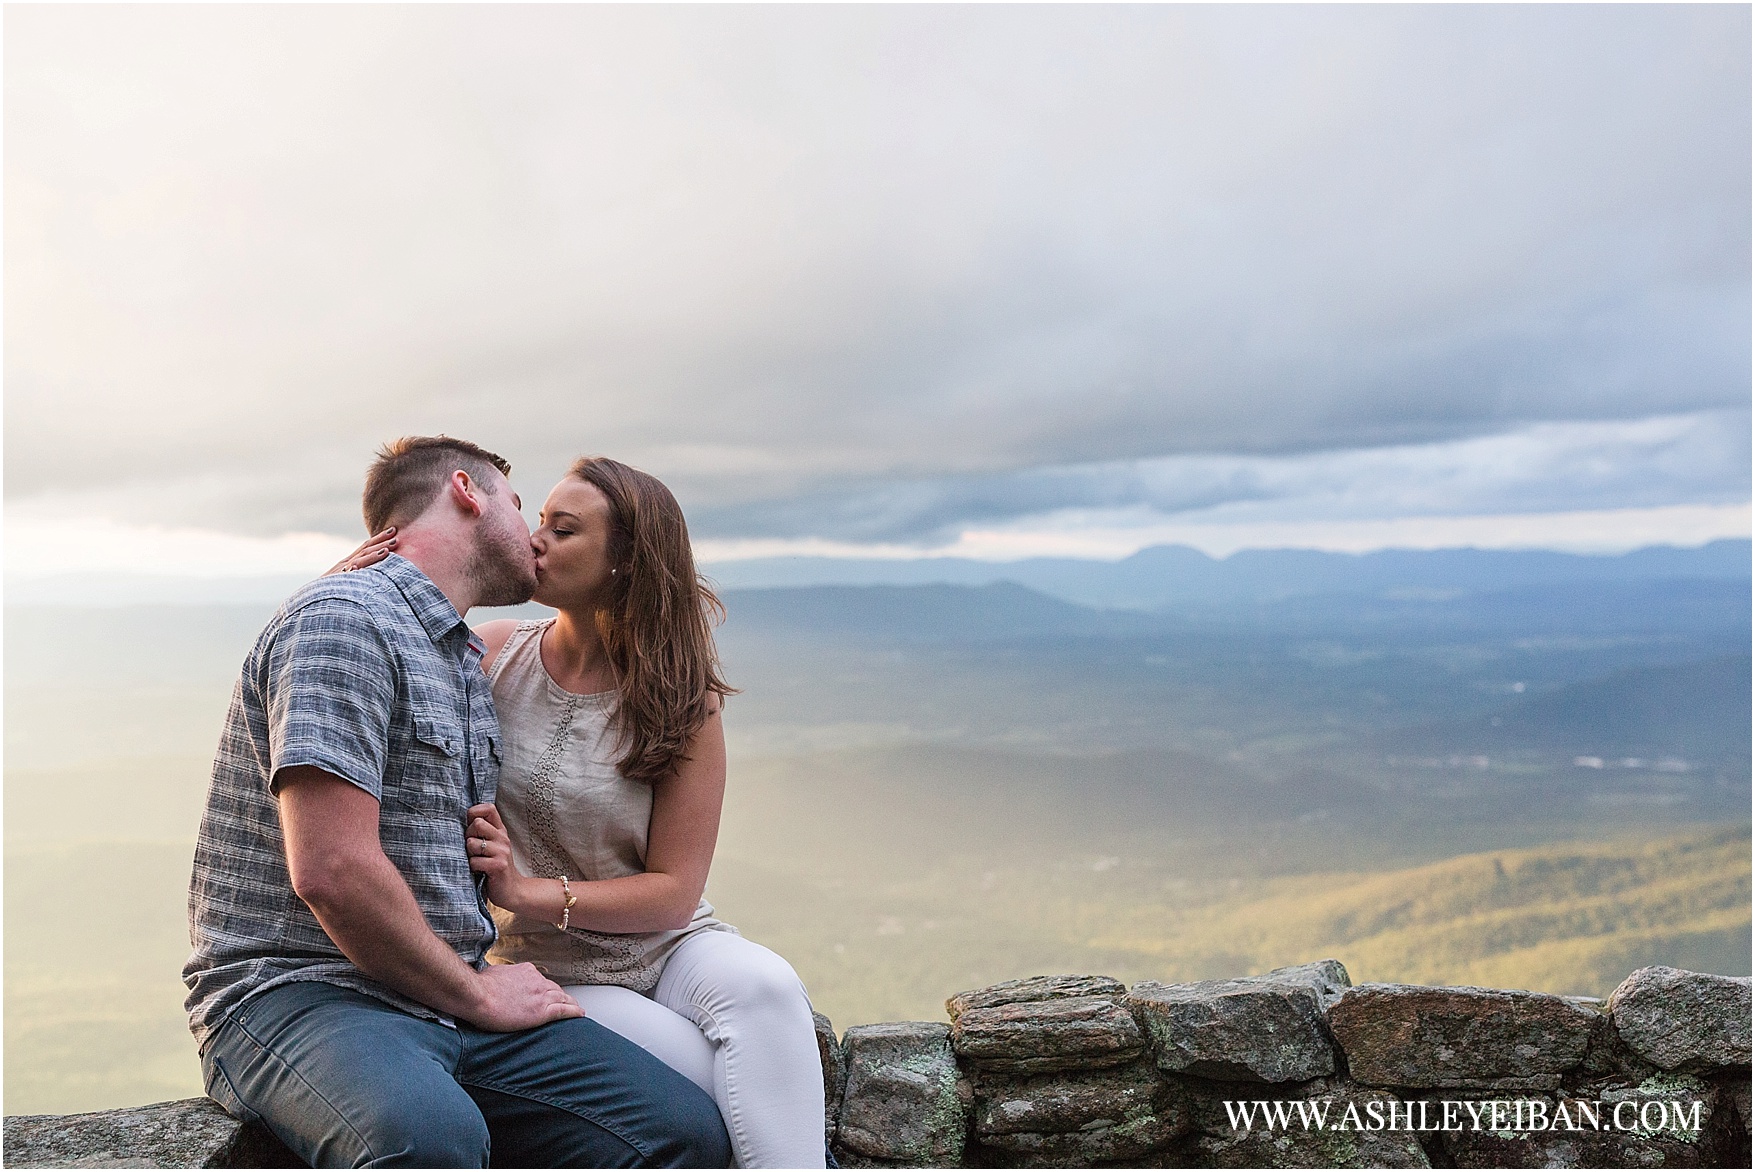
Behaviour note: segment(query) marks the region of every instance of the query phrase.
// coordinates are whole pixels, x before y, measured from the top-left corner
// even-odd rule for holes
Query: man
[[[298,591],[271,620],[245,662],[221,739],[189,891],[193,954],[183,972],[208,1092],[239,1118],[259,1119],[313,1166],[479,1167],[500,1166],[726,1166],[730,1149],[713,1100],[638,1047],[584,1017],[568,995],[529,965],[487,966],[484,958],[496,932],[465,853],[465,810],[493,799],[499,770],[498,729],[479,645],[461,618],[472,606],[524,602],[535,588],[534,554],[505,460],[472,444],[444,437],[405,438],[383,449],[368,476],[364,502],[368,532],[397,526],[397,553],[364,570],[322,578]]]

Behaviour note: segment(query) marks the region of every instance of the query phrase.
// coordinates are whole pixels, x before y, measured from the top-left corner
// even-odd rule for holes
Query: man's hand
[[[532,1028],[556,1020],[584,1016],[584,1010],[555,983],[543,976],[529,962],[511,965],[491,965],[480,971],[482,999],[481,1007],[466,1017],[470,1024],[489,1032],[507,1032]]]
[[[403,876],[384,854],[378,836],[379,802],[365,790],[312,765],[280,769],[276,779],[289,874],[295,890],[339,949],[363,972],[431,1008],[489,1031],[526,1029],[565,1017],[582,1016],[582,1011],[560,988],[527,964],[475,970],[433,933]]]

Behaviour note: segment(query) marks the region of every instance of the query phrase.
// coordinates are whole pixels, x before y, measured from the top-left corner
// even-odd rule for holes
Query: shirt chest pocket
[[[412,726],[399,789],[403,804],[415,811],[461,816],[468,805],[468,764],[465,758],[466,741],[459,723],[440,714],[418,711],[413,714]]]

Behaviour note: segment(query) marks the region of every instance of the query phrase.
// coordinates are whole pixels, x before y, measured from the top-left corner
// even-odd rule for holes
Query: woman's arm
[[[570,887],[576,901],[568,917],[569,925],[612,934],[683,928],[691,920],[706,885],[720,821],[726,775],[725,749],[721,716],[716,708],[691,740],[686,759],[672,776],[655,787],[644,874],[591,882],[571,876]],[[563,889],[559,879],[523,877],[511,863],[509,839],[492,806],[472,807],[469,833],[472,867],[488,875],[490,900],[509,911],[559,924],[562,920]]]

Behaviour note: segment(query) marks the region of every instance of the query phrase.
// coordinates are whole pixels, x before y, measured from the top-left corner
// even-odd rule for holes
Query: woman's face
[[[611,528],[609,499],[595,485],[571,476],[562,479],[547,496],[532,542],[536,551],[537,588],[533,600],[548,606],[564,609],[597,605],[607,601],[612,580],[609,550]]]

